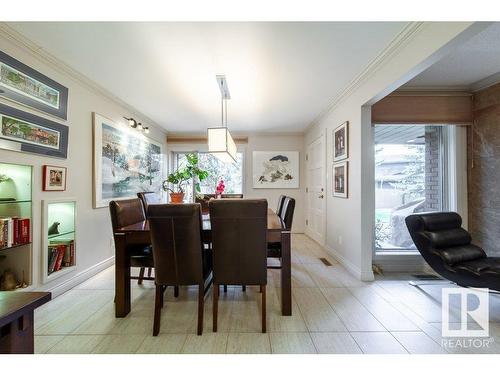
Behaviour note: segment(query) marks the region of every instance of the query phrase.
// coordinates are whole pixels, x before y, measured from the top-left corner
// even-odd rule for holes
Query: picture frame
[[[66,159],[68,151],[68,145],[69,127],[24,111],[0,104],[0,148],[13,151],[33,153],[45,156]]]
[[[93,117],[93,208],[109,207],[109,201],[136,198],[138,192],[149,191],[162,195],[163,167],[163,145],[123,124],[117,124],[112,120],[94,112]]]
[[[333,196],[341,198],[348,198],[348,174],[349,176],[348,169],[348,161],[344,161],[339,163],[333,164],[332,171],[332,180]]]
[[[299,188],[300,182],[300,159],[298,151],[253,151],[252,165],[253,173],[253,189],[259,189],[263,188],[270,189],[295,189]]]
[[[66,191],[67,167],[62,167],[50,165],[43,165],[42,170],[42,175],[43,179],[42,184],[42,191]]]
[[[348,158],[349,140],[349,123],[350,122],[346,121],[333,130],[333,160],[334,162],[346,159]]]
[[[0,96],[65,120],[67,120],[68,92],[68,88],[62,85],[30,67],[1,51],[0,52]]]

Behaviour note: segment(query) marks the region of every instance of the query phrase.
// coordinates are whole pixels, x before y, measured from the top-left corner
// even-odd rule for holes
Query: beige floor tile
[[[294,298],[292,298],[292,316],[283,316],[281,310],[281,288],[268,288],[267,295],[268,332],[307,332],[308,330],[299,308]]]
[[[444,349],[428,336],[422,332],[392,332],[392,334],[406,349],[411,354],[445,354],[447,353]]]
[[[309,287],[316,287],[316,285],[309,273],[308,273],[305,265],[301,264],[292,264],[292,288]],[[277,269],[268,269],[268,281],[269,285],[276,287],[281,287],[281,270]]]
[[[406,354],[408,353],[405,349],[390,333],[386,332],[353,332],[351,334],[354,339],[361,349],[365,354]]]
[[[182,353],[187,354],[221,354],[226,352],[227,343],[228,339],[228,333],[222,332],[213,333],[211,332],[205,332],[200,336],[193,334],[188,334],[185,342],[182,348]]]
[[[227,343],[226,353],[231,354],[271,354],[271,349],[269,335],[261,333],[229,333]]]
[[[332,331],[337,332],[347,330],[331,306],[318,288],[298,288],[293,290],[293,296],[296,300],[303,318],[310,332]]]
[[[97,346],[106,336],[102,335],[71,335],[63,337],[65,338],[59,342],[48,351],[48,354],[88,354],[92,353]]]
[[[412,321],[407,318],[398,310],[376,292],[376,288],[372,286],[366,287],[354,287],[348,288],[351,292],[370,312],[388,331],[418,331],[419,329]]]
[[[137,353],[142,354],[176,354],[181,353],[182,348],[186,340],[187,336],[186,334],[161,334],[155,337],[153,336],[147,336],[137,351]]]
[[[323,264],[305,264],[304,266],[307,271],[317,286],[322,287],[343,287],[345,286],[340,279],[338,269],[340,269],[340,266],[327,266]]]
[[[270,334],[271,348],[273,354],[315,354],[316,350],[313,343],[309,333],[301,332],[295,332],[279,333],[275,332]]]
[[[362,354],[361,350],[352,337],[349,333],[337,332],[316,332],[311,334],[311,336],[318,353],[323,354]]]
[[[106,335],[103,339],[94,349],[91,353],[102,354],[130,354],[134,353],[139,349],[146,337],[146,335]]]
[[[326,298],[346,327],[350,331],[386,331],[384,327],[351,293],[347,288],[322,288],[321,290]]]
[[[70,333],[80,335],[84,334],[88,335],[97,334],[111,334],[114,328],[115,327],[120,324],[121,320],[115,317],[115,306],[114,302],[108,302],[107,304],[94,314],[92,315],[85,321],[74,330]]]
[[[57,335],[41,336],[35,335],[34,338],[34,350],[35,354],[41,354],[45,353],[49,350],[55,345],[59,342],[64,339],[65,336],[61,335]]]

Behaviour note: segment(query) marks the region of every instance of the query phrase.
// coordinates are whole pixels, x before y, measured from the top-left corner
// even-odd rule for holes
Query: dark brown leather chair
[[[281,212],[283,207],[284,201],[286,197],[285,195],[280,195],[278,199],[278,203],[276,213],[279,217],[281,214]]]
[[[280,215],[279,215],[283,221],[285,226],[287,230],[291,231],[293,220],[295,205],[295,199],[287,196],[283,200],[282,209]],[[281,258],[281,245],[280,241],[275,243],[269,243],[267,249],[267,258]],[[281,265],[277,266],[270,266],[267,268],[276,269],[281,269]]]
[[[118,228],[137,223],[146,220],[143,206],[139,198],[131,199],[115,201],[110,202],[109,206],[113,232]],[[139,277],[131,277],[131,279],[137,279],[140,285],[144,279],[149,280],[154,280],[149,276],[144,278],[144,272],[145,268],[153,268],[154,266],[152,252],[150,244],[144,243],[146,244],[138,244],[130,245],[127,249],[130,255],[130,267],[140,267]]]
[[[158,194],[154,192],[141,192],[137,193],[138,198],[140,199],[143,205],[144,212],[147,213],[148,206],[152,204],[160,204],[162,203],[159,194]],[[148,277],[151,277],[152,268],[148,268]],[[144,269],[140,269],[140,275],[144,276]],[[139,284],[141,284],[142,283],[140,279]]]
[[[266,240],[267,232],[267,200],[239,200],[221,199],[219,200],[211,200],[209,205],[211,225],[213,253],[213,268],[214,272],[213,283],[213,331],[217,332],[217,321],[219,285],[260,285],[262,294],[262,332],[266,332],[266,296],[267,274]]]
[[[143,204],[145,214],[146,213],[147,213],[148,206],[152,204],[160,204],[162,203],[159,194],[158,194],[154,192],[140,192],[136,194]]]
[[[151,235],[155,268],[155,278],[156,290],[153,335],[157,337],[160,327],[161,309],[163,305],[163,295],[167,286],[190,285],[198,285],[198,326],[197,331],[198,335],[202,335],[203,323],[204,295],[211,281],[212,258],[211,251],[203,248],[201,238],[202,232],[201,209],[199,204],[162,204],[160,205],[149,205],[148,210],[148,217]]]

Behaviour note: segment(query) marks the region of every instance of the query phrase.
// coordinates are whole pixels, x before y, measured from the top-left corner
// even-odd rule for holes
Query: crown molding
[[[28,38],[15,30],[5,22],[0,22],[0,35],[42,62],[58,69],[75,81],[83,85],[90,90],[107,98],[123,107],[132,115],[136,117],[141,118],[143,123],[147,123],[148,126],[153,127],[165,134],[166,130],[146,115],[134,107],[124,101],[112,93],[59,59],[42,48]]]
[[[413,37],[419,33],[426,22],[409,22],[375,58],[353,79],[350,82],[339,94],[335,96],[331,103],[308,125],[305,131],[307,131],[322,120],[325,116],[356,91],[361,85],[374,76],[381,66],[382,66],[403,48]]]
[[[500,72],[498,72],[477,82],[473,83],[470,87],[471,91],[474,92],[480,91],[500,83]]]

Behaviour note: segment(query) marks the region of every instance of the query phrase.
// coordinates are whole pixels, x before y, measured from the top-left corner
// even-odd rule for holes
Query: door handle
[[[323,199],[324,197],[323,193],[322,195],[319,195],[318,198]]]

